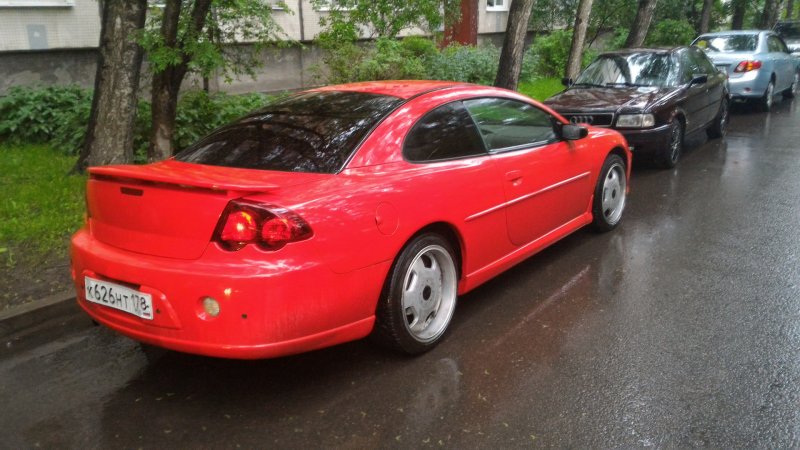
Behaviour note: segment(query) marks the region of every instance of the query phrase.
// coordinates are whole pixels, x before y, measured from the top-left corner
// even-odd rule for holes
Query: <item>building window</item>
[[[487,0],[487,4],[486,11],[509,11],[509,4],[510,0]]]
[[[342,11],[348,11],[353,9],[352,5],[347,5],[348,2],[344,2],[340,0],[321,0],[315,3],[317,11],[324,12],[331,11],[332,9],[336,9]]]
[[[0,0],[0,7],[12,7],[16,8],[33,7],[74,7],[74,0]]]
[[[268,0],[268,4],[269,4],[272,10],[279,11],[284,11],[288,9],[288,6],[284,0]]]

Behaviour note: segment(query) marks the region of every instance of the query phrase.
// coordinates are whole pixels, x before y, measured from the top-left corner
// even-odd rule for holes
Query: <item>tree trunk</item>
[[[178,40],[178,34],[181,11],[182,0],[168,0],[165,5],[161,29],[161,36],[166,47],[174,48],[183,55],[182,62],[167,67],[161,71],[153,74],[152,93],[152,128],[148,153],[148,160],[152,162],[162,160],[171,157],[174,151],[175,122],[178,98],[181,84],[188,70],[189,64],[189,56],[183,52],[186,42]],[[190,42],[196,40],[204,28],[212,0],[195,0],[187,24],[188,30],[182,39]]]
[[[515,0],[511,3],[504,42],[500,58],[499,66],[494,85],[498,87],[514,90],[516,90],[521,69],[526,34],[534,0]]]
[[[657,0],[639,0],[637,11],[634,22],[625,43],[624,48],[630,48],[641,47],[643,44],[647,35],[653,17],[657,2]]]
[[[708,33],[709,29],[710,21],[714,0],[704,0],[701,14],[698,32],[700,34]]]
[[[744,26],[744,22],[746,11],[747,4],[747,0],[732,0],[732,9],[733,13],[731,26],[732,30],[742,30]]]
[[[176,73],[181,68],[169,68],[162,72],[153,76],[152,103],[151,109],[152,113],[152,126],[150,144],[148,151],[148,162],[163,160],[172,156],[174,149],[175,122],[177,109],[178,96],[183,75]]]
[[[591,11],[593,0],[580,0],[578,7],[575,21],[571,46],[566,69],[566,76],[573,79],[577,77],[581,69],[583,50],[588,24],[589,18]]]
[[[794,0],[787,0],[786,6],[785,9],[785,18],[788,19],[793,19]]]
[[[766,0],[764,6],[759,22],[759,28],[764,29],[771,29],[777,19],[777,15],[779,7],[778,0]]]
[[[82,172],[89,166],[130,163],[133,159],[134,128],[141,66],[143,54],[142,49],[133,38],[144,26],[148,0],[105,0],[102,5],[102,19],[95,84],[89,123],[81,152],[72,172]]]

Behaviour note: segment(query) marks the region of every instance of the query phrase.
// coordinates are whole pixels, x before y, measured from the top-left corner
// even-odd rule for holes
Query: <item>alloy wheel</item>
[[[625,170],[622,165],[617,163],[610,167],[603,181],[602,194],[602,212],[606,220],[610,224],[615,224],[620,220],[625,206],[626,198],[626,183]]]
[[[402,306],[405,317],[405,325],[411,336],[420,342],[429,342],[434,340],[444,333],[454,311],[457,295],[457,275],[453,259],[447,250],[438,245],[430,245],[419,251],[410,264],[404,277],[402,295]]]

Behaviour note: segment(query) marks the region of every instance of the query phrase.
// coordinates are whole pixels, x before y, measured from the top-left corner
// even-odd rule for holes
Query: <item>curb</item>
[[[65,291],[63,292],[54,294],[39,300],[12,307],[0,312],[0,336],[8,336],[24,329],[54,318],[76,314],[80,309],[75,301],[76,296],[74,291]]]

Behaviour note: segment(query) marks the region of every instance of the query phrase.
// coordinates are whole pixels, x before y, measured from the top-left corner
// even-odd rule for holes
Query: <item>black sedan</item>
[[[705,129],[712,139],[725,135],[728,118],[730,97],[727,76],[719,71],[700,49],[693,47],[678,47],[671,49],[626,49],[602,54],[581,73],[576,80],[564,79],[567,89],[543,102],[574,123],[586,123],[596,126],[614,128],[625,136],[636,159],[645,157],[655,160],[665,168],[673,168],[681,156],[685,134]]]

